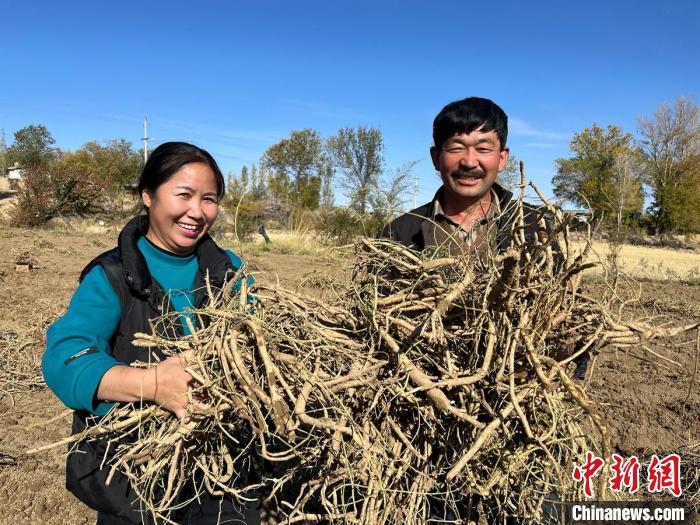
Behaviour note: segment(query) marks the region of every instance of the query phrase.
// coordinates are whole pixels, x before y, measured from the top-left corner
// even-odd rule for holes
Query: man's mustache
[[[463,167],[459,167],[450,173],[452,177],[464,177],[483,178],[487,176],[484,171],[480,169],[476,168],[472,169],[468,169]]]

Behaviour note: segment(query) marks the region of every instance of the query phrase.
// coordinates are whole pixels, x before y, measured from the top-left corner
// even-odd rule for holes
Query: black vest
[[[140,215],[129,221],[120,234],[117,247],[98,256],[85,267],[80,276],[81,281],[90,270],[98,265],[102,267],[111,285],[119,298],[121,309],[121,318],[117,329],[110,340],[112,354],[118,361],[129,364],[135,361],[153,362],[155,357],[162,358],[159,352],[132,345],[133,335],[138,332],[151,333],[149,320],[160,317],[171,310],[165,293],[161,286],[152,278],[143,255],[137,247],[137,241],[148,230],[148,218]],[[143,522],[138,501],[126,477],[119,473],[115,474],[107,487],[106,480],[111,466],[106,461],[104,468],[100,468],[108,443],[101,438],[74,446],[68,455],[66,485],[68,490],[88,506],[100,512],[120,516],[136,523]],[[228,255],[206,234],[199,243],[196,252],[199,267],[195,287],[195,308],[202,308],[208,300],[205,285],[207,274],[213,289],[221,289],[225,283],[235,275],[236,269]],[[87,427],[90,414],[83,411],[75,411],[72,428],[73,434],[81,432]],[[182,326],[176,321],[170,326],[158,326],[159,334],[170,337],[182,335]]]

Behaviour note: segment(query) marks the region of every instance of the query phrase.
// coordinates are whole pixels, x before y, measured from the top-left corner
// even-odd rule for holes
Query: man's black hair
[[[508,128],[507,116],[503,110],[491,100],[477,97],[471,97],[452,102],[445,106],[434,119],[433,128],[433,140],[436,148],[441,148],[447,140],[456,135],[464,133],[470,133],[479,128],[485,132],[494,131],[499,138],[501,151],[506,147]]]

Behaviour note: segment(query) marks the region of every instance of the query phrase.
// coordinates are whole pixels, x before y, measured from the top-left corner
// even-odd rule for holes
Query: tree
[[[289,138],[285,139],[270,147],[264,154],[262,158],[262,166],[273,171],[277,180],[276,191],[288,190],[287,197],[295,207],[313,209],[318,208],[320,197],[320,188],[321,184],[320,171],[324,163],[323,149],[321,136],[317,131],[308,128],[298,131],[292,131]]]
[[[133,149],[132,143],[124,139],[112,139],[101,144],[97,142],[88,142],[81,148],[72,153],[67,151],[61,155],[60,161],[74,169],[76,173],[102,187],[110,194],[115,195],[126,186],[136,183],[143,165],[143,160],[141,154]]]
[[[251,166],[250,175],[250,181],[251,188],[252,188],[258,185],[258,172],[255,164],[254,162]]]
[[[632,154],[632,135],[623,131],[619,126],[609,125],[605,129],[593,124],[592,128],[586,128],[580,133],[575,134],[570,143],[570,148],[574,155],[570,158],[560,158],[555,161],[557,172],[552,180],[554,193],[557,197],[568,200],[579,206],[589,206],[596,217],[605,216],[611,225],[617,211],[618,195],[615,172],[616,160],[620,154]],[[635,194],[635,198],[625,199],[624,214],[640,211],[643,203],[642,176],[635,171],[632,179],[629,183],[627,195]]]
[[[249,191],[248,168],[244,165],[241,170],[241,173],[239,177],[235,177],[232,173],[229,175],[228,192],[228,198],[236,203]]]
[[[345,190],[351,208],[362,214],[367,212],[371,203],[372,194],[378,187],[384,164],[383,153],[384,148],[382,135],[379,129],[361,126],[355,128],[349,127],[340,129],[337,135],[328,139],[327,150],[335,167],[339,169],[341,175],[340,184]]]
[[[266,181],[266,177],[263,168],[258,169],[254,163],[251,165],[251,180],[250,189],[251,197],[256,200],[260,200],[265,199],[267,194]]]
[[[335,176],[335,171],[330,163],[327,163],[321,171],[321,189],[320,204],[322,207],[329,208],[333,206],[334,202],[333,180]]]
[[[612,192],[609,198],[611,207],[614,213],[615,235],[621,243],[624,232],[623,228],[628,217],[629,210],[640,211],[643,205],[644,195],[641,189],[639,168],[640,164],[638,152],[631,150],[622,150],[615,155],[615,159],[612,176]]]
[[[0,176],[4,176],[8,166],[7,157],[7,147],[6,142],[5,131],[3,128],[0,132]]]
[[[14,133],[14,142],[7,151],[7,160],[10,165],[17,163],[23,168],[28,169],[48,164],[54,157],[55,151],[51,146],[56,142],[46,127],[42,125],[30,125],[19,130]]]
[[[236,178],[231,175],[229,177],[229,194],[232,200],[236,202],[241,199],[244,195],[247,200],[258,201],[264,199],[267,192],[263,171],[262,169],[258,170],[255,164],[252,164],[250,169],[245,165],[242,167],[240,177]]]
[[[509,191],[514,191],[520,183],[520,175],[519,160],[514,155],[510,155],[507,163],[503,170],[498,175],[496,182]]]
[[[610,264],[610,268],[613,280],[612,285],[616,285],[619,274],[619,257],[624,239],[627,233],[628,222],[628,209],[641,209],[643,202],[643,195],[640,191],[639,177],[639,155],[637,151],[622,150],[615,155],[610,196],[612,215],[609,222],[613,223],[608,240],[609,249],[607,259]]]
[[[383,182],[382,187],[378,187],[376,193],[372,199],[374,210],[377,213],[386,221],[390,220],[404,210],[406,201],[404,196],[411,183],[411,178],[414,168],[418,161],[412,161],[402,165],[391,173]]]
[[[227,194],[231,195],[235,191],[235,187],[236,179],[232,171],[227,172],[226,181],[226,190]]]
[[[661,104],[653,114],[652,118],[643,117],[639,119],[639,132],[642,137],[638,144],[643,155],[645,172],[653,189],[653,203],[650,210],[654,218],[656,234],[674,230],[681,231],[700,231],[700,225],[700,147],[700,108],[689,99],[680,97],[671,108],[667,103]]]
[[[59,160],[49,166],[40,165],[26,168],[20,188],[17,195],[17,202],[11,213],[11,220],[13,225],[31,227],[40,225],[57,216],[85,215],[97,212],[102,208],[104,191],[100,186],[84,176],[76,166],[71,165],[63,160]]]
[[[291,191],[291,186],[288,175],[281,173],[275,173],[269,172],[269,181],[268,185],[270,192],[271,201],[278,204],[288,202]]]

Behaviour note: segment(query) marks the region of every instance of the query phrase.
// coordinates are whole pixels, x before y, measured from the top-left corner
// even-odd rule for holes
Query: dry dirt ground
[[[603,406],[603,413],[611,431],[613,444],[622,455],[675,451],[688,444],[700,442],[700,383],[689,393],[695,362],[695,333],[648,348],[679,364],[659,359],[642,347],[633,351],[639,358],[617,351],[603,354],[595,361],[588,389]],[[65,409],[44,386],[32,390],[9,388],[4,390],[0,386],[0,524],[71,524],[94,523],[95,515],[64,489],[64,447],[29,457],[24,456],[23,451],[34,446],[55,442],[69,434],[70,418]],[[113,246],[117,230],[94,228],[88,231],[50,230],[28,230],[5,228],[0,234],[0,336],[31,342],[21,348],[21,357],[28,363],[32,355],[39,356],[43,350],[43,332],[47,323],[64,310],[76,285],[79,272],[92,257]],[[327,278],[343,279],[342,265],[336,260],[319,257],[265,253],[246,257],[250,268],[265,271],[257,278],[272,281],[276,271],[282,285],[293,288],[303,282],[313,294],[319,292],[313,286]],[[642,305],[635,310],[635,316],[662,316],[663,320],[677,325],[700,319],[700,287],[656,282],[642,283]],[[13,254],[14,250],[30,250],[38,260],[39,268],[28,273],[15,273]],[[590,294],[600,294],[603,286],[590,283],[587,287]],[[0,357],[0,376],[9,363]]]

